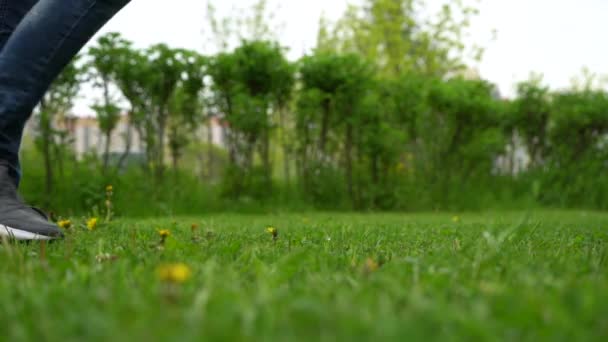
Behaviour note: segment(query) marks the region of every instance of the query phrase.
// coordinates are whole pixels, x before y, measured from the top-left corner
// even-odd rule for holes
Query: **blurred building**
[[[54,125],[60,129],[68,132],[68,141],[70,141],[76,156],[80,158],[87,154],[92,154],[103,155],[106,145],[106,138],[99,128],[97,117],[85,116],[70,116]],[[121,156],[127,152],[131,156],[137,158],[142,158],[145,154],[145,145],[136,129],[130,125],[127,115],[122,115],[111,137],[110,154],[114,156]],[[213,145],[221,148],[225,147],[224,130],[220,120],[213,118],[211,121],[211,137],[209,137],[208,126],[202,124],[195,134],[195,139],[205,144],[211,138]],[[35,137],[37,133],[36,122],[34,117],[26,127],[25,137]]]
[[[67,127],[73,138],[73,145],[74,151],[79,158],[87,153],[102,154],[104,151],[106,143],[106,138],[99,128],[97,119],[94,117],[71,117]],[[122,154],[128,150],[128,144],[130,144],[130,153],[136,154],[145,153],[145,148],[142,144],[139,134],[128,123],[128,117],[122,116],[118,124],[111,137],[110,153],[115,154]],[[127,139],[131,139],[129,143]]]

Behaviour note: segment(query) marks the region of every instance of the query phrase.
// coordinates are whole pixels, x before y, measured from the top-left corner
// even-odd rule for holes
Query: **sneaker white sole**
[[[6,237],[12,240],[23,241],[48,241],[56,239],[56,238],[51,237],[33,233],[13,228],[0,224],[0,237]]]

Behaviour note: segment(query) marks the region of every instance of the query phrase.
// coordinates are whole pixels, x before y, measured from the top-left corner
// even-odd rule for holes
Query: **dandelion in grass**
[[[272,236],[275,241],[278,239],[278,230],[274,227],[270,226],[272,227],[267,227],[266,232]]]
[[[454,223],[459,223],[460,221],[460,217],[458,216],[454,216],[453,215],[452,220]]]
[[[161,239],[160,244],[163,245],[165,244],[166,240],[170,235],[171,237],[171,233],[170,231],[166,229],[161,229],[163,230],[158,230],[158,233]]]
[[[71,228],[72,226],[72,222],[69,220],[61,220],[57,223],[59,227],[66,230]]]
[[[371,258],[368,258],[363,266],[363,272],[366,274],[370,274],[376,271],[380,268],[380,266],[378,262]]]
[[[89,219],[88,219],[86,223],[87,229],[91,231],[93,231],[97,229],[99,220],[97,217],[93,217]]]
[[[181,263],[176,263],[172,264],[165,264],[158,267],[157,272],[157,277],[162,283],[161,291],[163,296],[167,302],[174,303],[179,300],[181,291],[181,286],[189,280],[192,275],[192,271],[188,265]]]
[[[158,277],[162,282],[170,284],[183,284],[191,278],[192,274],[190,267],[182,263],[177,263],[175,264],[168,264],[162,265],[158,268],[157,273]]]

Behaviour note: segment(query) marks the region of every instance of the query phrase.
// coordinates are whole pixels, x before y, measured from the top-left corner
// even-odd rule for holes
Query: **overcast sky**
[[[547,84],[556,89],[568,87],[573,76],[580,75],[583,67],[588,67],[591,71],[604,75],[608,75],[608,45],[605,40],[608,29],[608,0],[479,0],[480,15],[475,19],[470,43],[480,44],[486,48],[486,53],[482,62],[476,66],[482,77],[496,83],[503,94],[512,95],[514,83],[527,79],[531,72],[542,73]],[[119,31],[139,47],[146,47],[154,43],[163,42],[175,47],[195,49],[204,53],[206,40],[204,30],[205,24],[206,0],[134,0],[100,32]],[[338,19],[349,4],[358,0],[308,0],[304,1],[288,0],[270,0],[272,10],[278,8],[277,16],[284,26],[279,35],[281,42],[290,48],[290,58],[294,59],[309,51],[315,44],[319,18],[323,12],[330,19]],[[219,13],[230,13],[234,7],[247,8],[257,0],[219,0],[213,2]],[[87,101],[80,101],[77,108],[78,113],[89,112]],[[497,30],[496,40],[490,39],[493,28]],[[441,0],[428,0],[427,3],[441,3]]]

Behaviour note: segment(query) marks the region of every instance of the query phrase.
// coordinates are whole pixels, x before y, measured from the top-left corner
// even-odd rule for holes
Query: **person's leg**
[[[0,0],[0,51],[2,50],[5,44],[19,23],[38,0]]]
[[[27,13],[39,0],[0,0],[0,52],[2,51],[6,43],[20,22]],[[9,165],[8,161],[2,161],[8,158],[2,158],[3,154],[4,153],[0,152],[0,163],[5,164],[5,168]],[[17,182],[16,172],[10,172],[14,175],[10,176]]]
[[[43,221],[38,213],[21,203],[16,196],[16,189],[20,178],[19,151],[24,126],[32,112],[52,82],[91,37],[118,11],[130,0],[39,0],[27,13],[9,37],[0,54],[0,234],[18,239],[50,239],[58,237],[62,234],[53,226]]]
[[[10,36],[0,54],[0,158],[8,162],[12,175],[18,183],[20,176],[18,155],[24,126],[31,113],[53,80],[97,31],[130,0],[40,0],[33,6]]]

